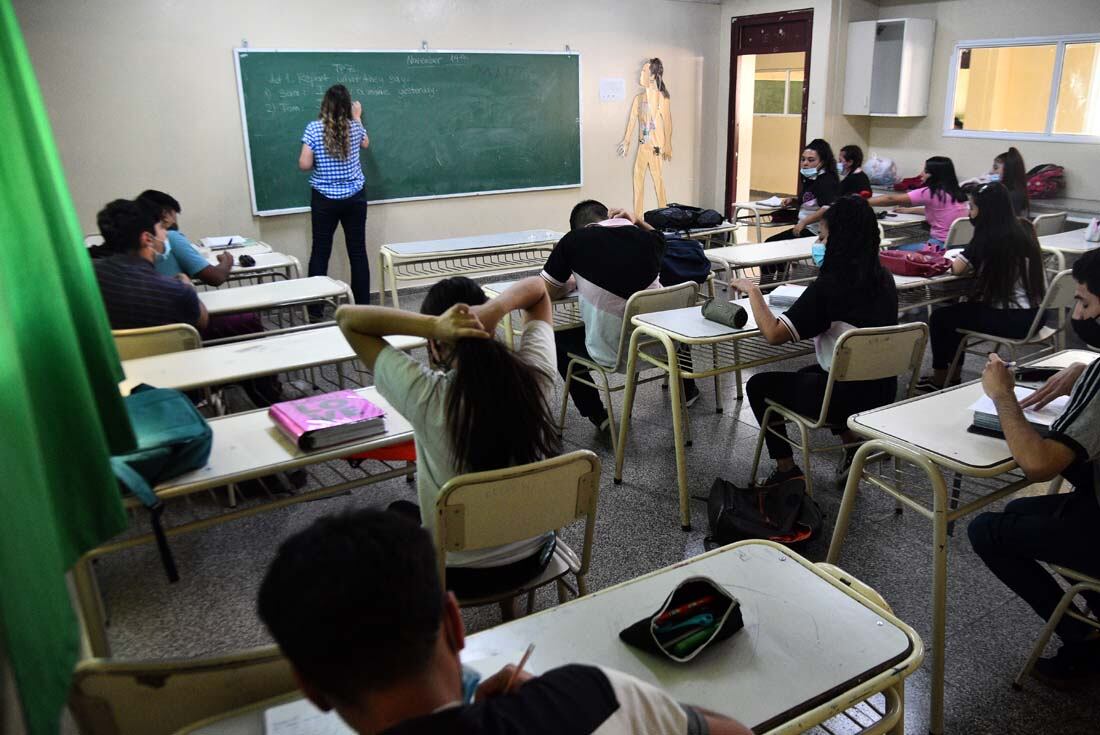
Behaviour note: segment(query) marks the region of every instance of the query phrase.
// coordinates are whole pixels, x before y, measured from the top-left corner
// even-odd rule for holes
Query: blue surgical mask
[[[169,258],[172,248],[170,239],[166,233],[164,244],[164,253],[156,252],[156,262],[160,263],[165,261]]]
[[[843,176],[845,173],[845,165],[841,163],[837,163],[836,168],[837,168],[837,172],[839,176]]]
[[[818,267],[821,267],[824,261],[826,248],[825,242],[817,241],[812,244],[811,255],[814,262]]]
[[[818,173],[818,169],[814,168],[800,168],[800,174],[804,177],[811,179],[817,178]]]
[[[1001,182],[1001,174],[991,173],[988,178],[990,182]]]
[[[461,667],[463,695],[462,696],[464,704],[472,704],[481,679],[480,674],[474,669],[464,664]]]

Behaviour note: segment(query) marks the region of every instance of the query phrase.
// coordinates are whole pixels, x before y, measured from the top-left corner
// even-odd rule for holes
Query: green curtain
[[[122,375],[106,317],[30,61],[10,0],[0,0],[0,203],[0,437],[0,472],[3,479],[0,508],[0,627],[31,735],[55,734],[78,651],[78,630],[63,576],[81,554],[121,531],[127,522],[108,460],[109,452],[132,448],[134,440],[116,384]],[[61,114],[81,114],[77,108]]]

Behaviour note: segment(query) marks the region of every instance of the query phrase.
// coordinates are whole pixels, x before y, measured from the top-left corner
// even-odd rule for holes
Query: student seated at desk
[[[866,192],[869,197],[871,191],[871,185],[868,175],[862,170],[863,154],[862,149],[855,145],[846,145],[840,149],[837,161],[837,171],[841,179],[841,196],[854,194],[861,195]]]
[[[570,231],[554,246],[541,274],[553,299],[564,297],[576,283],[583,326],[554,333],[558,370],[564,379],[567,374],[570,353],[585,356],[609,369],[616,366],[619,342],[627,300],[636,292],[661,287],[659,276],[666,245],[663,235],[635,215],[620,209],[609,209],[597,200],[586,200],[575,205],[570,215]],[[577,410],[602,432],[608,430],[610,422],[598,390],[577,381],[570,381],[569,393]],[[684,380],[685,404],[691,406],[700,393],[692,380]]]
[[[819,275],[787,311],[776,318],[757,284],[747,278],[733,282],[733,287],[749,296],[753,316],[765,339],[774,345],[814,338],[817,363],[795,372],[765,372],[752,375],[745,388],[757,422],[762,421],[769,399],[805,415],[818,415],[824,397],[834,345],[843,332],[853,328],[889,326],[897,324],[897,294],[892,276],[879,262],[879,231],[874,211],[861,197],[840,197],[825,213],[820,232],[826,249]],[[849,415],[893,403],[896,393],[896,377],[879,380],[846,382],[834,384],[828,419],[833,426],[845,427]],[[791,445],[767,431],[765,438],[770,456],[777,462],[777,470],[762,484],[767,488],[803,474],[795,464]],[[844,479],[856,449],[850,447],[838,469],[838,481]],[[837,431],[845,443],[858,441],[854,434],[845,428]],[[772,427],[785,432],[782,422]]]
[[[896,249],[919,250],[927,245],[942,250],[947,239],[952,223],[957,219],[967,216],[967,200],[959,185],[952,159],[941,156],[934,156],[926,160],[921,176],[925,186],[905,193],[891,194],[872,197],[867,201],[873,206],[895,206],[895,212],[903,213],[924,214],[931,228],[931,236],[926,242],[903,245]]]
[[[983,391],[995,403],[1004,434],[1014,459],[1030,480],[1041,483],[1061,475],[1074,487],[1069,494],[1043,495],[1012,500],[1002,512],[985,512],[969,523],[968,533],[972,546],[993,573],[1046,620],[1051,616],[1063,595],[1063,588],[1041,563],[1061,565],[1094,577],[1100,577],[1100,556],[1097,552],[1096,534],[1100,521],[1100,359],[1088,365],[1079,362],[1055,374],[1043,387],[1019,403],[1015,397],[1013,372],[995,355],[991,355],[982,376]],[[1094,629],[1066,614],[1055,629],[1063,644],[1055,657],[1040,659],[1032,672],[1038,677],[1058,684],[1100,671],[1100,639]],[[1100,348],[1100,252],[1090,251],[1074,263],[1073,276],[1077,283],[1076,305],[1070,321],[1076,333],[1090,348]],[[1058,396],[1070,395],[1067,410],[1051,425],[1051,432],[1045,439],[1026,421],[1021,408],[1044,406]],[[1094,615],[1100,610],[1100,596],[1086,591],[1083,596]]]
[[[1045,294],[1046,286],[1040,246],[1029,222],[1015,218],[1007,189],[999,183],[987,183],[970,194],[969,214],[974,226],[974,237],[952,264],[952,271],[957,275],[974,274],[973,286],[966,301],[942,307],[933,312],[929,321],[933,375],[922,378],[917,387],[925,392],[939,390],[948,382],[957,383],[960,375],[948,376],[949,367],[963,338],[957,329],[968,329],[1010,338],[1023,338],[1027,333]]]
[[[801,155],[800,162],[798,196],[783,200],[784,208],[799,204],[797,224],[791,229],[770,237],[765,241],[770,242],[793,239],[819,233],[819,222],[828,208],[841,194],[841,185],[837,172],[837,164],[830,144],[822,139],[815,139],[807,144]]]
[[[440,487],[457,475],[525,464],[560,454],[560,440],[548,401],[555,381],[551,305],[542,280],[537,277],[524,278],[489,303],[478,284],[465,277],[451,277],[431,287],[418,314],[391,308],[356,305],[340,306],[335,318],[360,360],[372,371],[378,392],[413,426],[416,444],[419,514],[427,527],[431,528]],[[555,540],[553,533],[508,545],[448,555],[447,586],[463,597],[473,597],[516,586],[542,572],[551,558]],[[526,312],[520,346],[515,352],[491,336],[501,318],[517,308]],[[431,368],[383,341],[386,335],[411,335],[427,338]]]
[[[156,261],[164,259],[167,248],[167,232],[156,211],[129,200],[119,199],[109,203],[97,214],[97,223],[110,257],[93,259],[94,270],[105,305],[111,328],[116,330],[148,327],[180,323],[188,324],[201,330],[206,327],[209,318],[193,286],[180,280],[159,274],[155,269]]]
[[[211,265],[203,255],[199,253],[189,239],[179,231],[178,218],[182,210],[179,201],[167,193],[156,190],[144,190],[137,198],[138,202],[160,212],[160,216],[168,231],[168,248],[166,252],[166,258],[158,260],[156,267],[157,272],[170,277],[176,277],[182,274],[210,286],[217,287],[226,282],[233,266],[233,255],[224,251],[217,254],[218,265]]]
[[[1027,189],[1027,169],[1020,153],[1014,146],[995,157],[989,178],[989,182],[1000,182],[1008,190],[1014,212],[1017,217],[1030,218],[1029,200]]]
[[[588,665],[568,665],[533,675],[508,665],[473,689],[476,679],[470,679],[459,658],[466,641],[463,620],[453,593],[445,592],[438,578],[433,546],[427,532],[398,514],[361,510],[318,520],[282,544],[263,581],[258,596],[258,613],[291,664],[301,691],[321,710],[335,710],[351,729],[364,735],[413,735],[417,733],[599,735],[635,733],[749,735],[750,731],[732,719],[678,702],[654,686],[614,670]],[[554,646],[551,639],[537,645]]]

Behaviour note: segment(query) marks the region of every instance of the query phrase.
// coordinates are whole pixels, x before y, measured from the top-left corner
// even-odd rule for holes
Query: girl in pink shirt
[[[873,206],[895,205],[897,212],[924,214],[931,228],[931,235],[926,243],[915,243],[902,246],[898,249],[914,250],[923,248],[926,244],[942,250],[952,223],[957,219],[968,217],[967,198],[959,186],[953,163],[949,157],[934,156],[926,160],[921,176],[924,186],[906,193],[882,195],[867,200]]]

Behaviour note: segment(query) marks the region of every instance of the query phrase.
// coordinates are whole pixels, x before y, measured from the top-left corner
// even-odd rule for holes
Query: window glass
[[[1033,133],[1044,133],[1046,129],[1057,44],[960,49],[954,97],[954,128],[962,130]]]
[[[802,105],[804,81],[803,82],[804,72],[803,68],[790,71],[790,82],[787,96],[788,102],[787,111],[791,114],[801,114],[802,110]]]
[[[1100,136],[1100,43],[1068,43],[1065,48],[1053,128],[1053,133]]]
[[[785,114],[784,102],[787,74],[785,70],[776,71],[758,71],[755,76],[754,93],[754,114]]]

